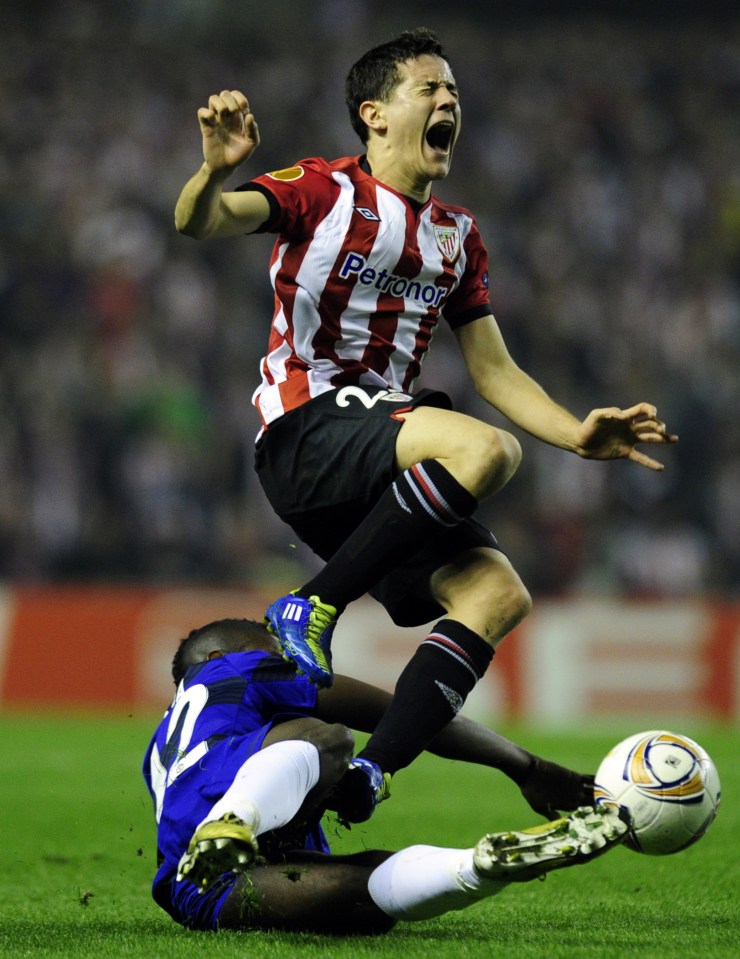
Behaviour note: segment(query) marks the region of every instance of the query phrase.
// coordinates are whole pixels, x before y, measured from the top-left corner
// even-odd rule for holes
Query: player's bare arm
[[[639,443],[666,444],[675,443],[678,437],[668,432],[652,404],[640,403],[627,409],[612,408],[594,409],[582,422],[557,403],[527,374],[512,360],[494,317],[488,316],[461,327],[456,333],[457,340],[477,391],[483,398],[519,427],[547,443],[590,459],[627,458],[652,470],[663,470],[663,465],[635,448]]]
[[[428,751],[443,758],[483,765],[511,772],[511,768],[517,765],[526,770],[534,758],[533,754],[485,726],[458,714],[427,746]],[[332,688],[319,690],[315,715],[326,723],[341,723],[359,732],[372,732],[393,698],[390,693],[380,688],[348,676],[336,674]]]
[[[269,216],[269,205],[263,195],[253,192],[223,192],[223,185],[228,178],[257,148],[260,138],[257,124],[246,97],[239,91],[224,91],[219,94],[210,96],[207,107],[198,109],[198,118],[201,129],[204,163],[182,190],[175,209],[175,225],[179,232],[197,238],[227,236],[254,232]]]
[[[427,746],[428,751],[443,758],[483,765],[500,770],[520,786],[525,797],[535,811],[547,816],[547,807],[567,808],[590,802],[592,798],[587,792],[591,779],[544,760],[485,726],[458,714]],[[361,732],[372,733],[393,698],[386,690],[345,675],[336,674],[333,687],[319,690],[314,715],[328,725],[340,724]],[[280,653],[277,642],[262,624],[245,622],[243,634],[238,645],[240,651],[261,649],[276,654]],[[214,648],[200,650],[188,664],[219,658],[229,651],[212,638]]]

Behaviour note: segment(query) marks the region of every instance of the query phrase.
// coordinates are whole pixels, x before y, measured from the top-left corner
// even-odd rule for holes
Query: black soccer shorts
[[[422,404],[452,409],[450,398],[440,391],[423,390],[413,396],[379,388],[349,386],[325,392],[273,422],[256,443],[255,466],[260,482],[274,510],[317,555],[327,561],[367,515],[396,476],[395,447],[404,412]],[[493,534],[471,517],[456,526],[442,530],[427,545],[416,551],[410,543],[408,552],[369,592],[384,606],[397,626],[416,626],[439,618],[446,612],[432,597],[429,586],[432,573],[466,550],[476,547],[500,548]]]

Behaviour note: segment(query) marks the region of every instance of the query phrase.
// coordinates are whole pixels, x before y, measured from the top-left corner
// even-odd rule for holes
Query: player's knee
[[[519,442],[510,432],[493,427],[487,427],[476,435],[476,449],[469,450],[470,462],[477,464],[477,475],[473,481],[471,492],[480,500],[498,491],[513,477],[521,462],[522,452]]]
[[[491,447],[491,472],[499,477],[500,485],[504,485],[514,474],[520,465],[522,457],[522,448],[514,435],[504,430],[496,429],[495,441]]]
[[[319,750],[322,771],[322,775],[338,781],[346,771],[349,762],[354,754],[355,746],[354,736],[349,728],[339,723],[325,724],[317,730],[312,740]]]
[[[485,593],[485,611],[483,616],[481,634],[494,648],[532,611],[532,600],[530,594],[513,568],[508,576],[497,575],[490,591]]]
[[[509,579],[499,593],[498,600],[498,611],[505,623],[505,629],[507,633],[516,627],[532,611],[532,599],[530,593],[519,578],[516,576]]]
[[[527,617],[532,610],[533,604],[531,594],[520,580],[516,588],[512,606],[512,613],[515,617],[517,623]]]
[[[355,749],[355,740],[352,731],[346,726],[340,723],[335,723],[328,726],[328,732],[331,742],[332,751],[344,758],[351,758]]]

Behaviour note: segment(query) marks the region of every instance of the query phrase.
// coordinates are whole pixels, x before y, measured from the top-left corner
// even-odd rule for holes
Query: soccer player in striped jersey
[[[589,861],[619,843],[627,830],[611,808],[592,809],[593,779],[540,758],[482,726],[458,716],[430,745],[439,755],[498,768],[516,782],[535,812],[551,817],[559,808],[570,815],[524,831],[487,834],[474,848],[458,849],[415,845],[395,854],[374,849],[350,856],[332,856],[320,822],[325,808],[335,808],[355,742],[349,727],[369,732],[387,707],[389,693],[341,675],[331,689],[320,689],[281,657],[279,644],[263,624],[228,618],[195,629],[179,644],[171,670],[178,690],[149,744],[142,770],[153,801],[157,825],[157,870],[152,887],[153,899],[181,925],[200,930],[274,928],[336,933],[386,932],[399,919],[416,920],[467,907],[513,883],[529,881],[550,871]]]
[[[496,646],[530,610],[530,595],[494,536],[472,517],[479,503],[497,492],[515,475],[522,448],[511,432],[453,411],[448,397],[434,390],[413,390],[436,324],[443,320],[452,328],[477,393],[515,425],[548,444],[590,459],[627,458],[654,471],[663,466],[636,446],[676,442],[650,403],[595,409],[581,421],[549,397],[511,358],[490,308],[487,252],[472,213],[434,197],[431,184],[447,176],[462,124],[459,93],[449,60],[436,36],[421,28],[369,50],[350,70],[345,91],[351,122],[366,152],[330,161],[315,157],[257,177],[237,190],[225,190],[225,181],[253,153],[259,142],[257,122],[244,93],[225,89],[198,111],[205,162],[182,190],[174,214],[179,231],[198,238],[268,232],[277,234],[269,271],[275,294],[275,313],[254,399],[263,424],[256,446],[256,469],[272,507],[326,563],[316,576],[270,606],[266,616],[286,655],[320,686],[332,684],[331,639],[336,619],[350,602],[369,591],[400,626],[436,623],[398,679],[393,701],[356,763],[358,788],[367,788],[369,805],[381,795],[386,777],[407,765],[453,717],[490,664]]]

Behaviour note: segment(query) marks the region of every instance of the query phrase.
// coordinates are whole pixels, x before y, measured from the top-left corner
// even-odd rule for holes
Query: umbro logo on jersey
[[[369,221],[380,222],[380,217],[372,210],[366,207],[359,206],[355,206],[354,209],[362,216]]]
[[[281,619],[286,620],[298,621],[301,617],[302,607],[296,603],[288,603],[283,611]]]

